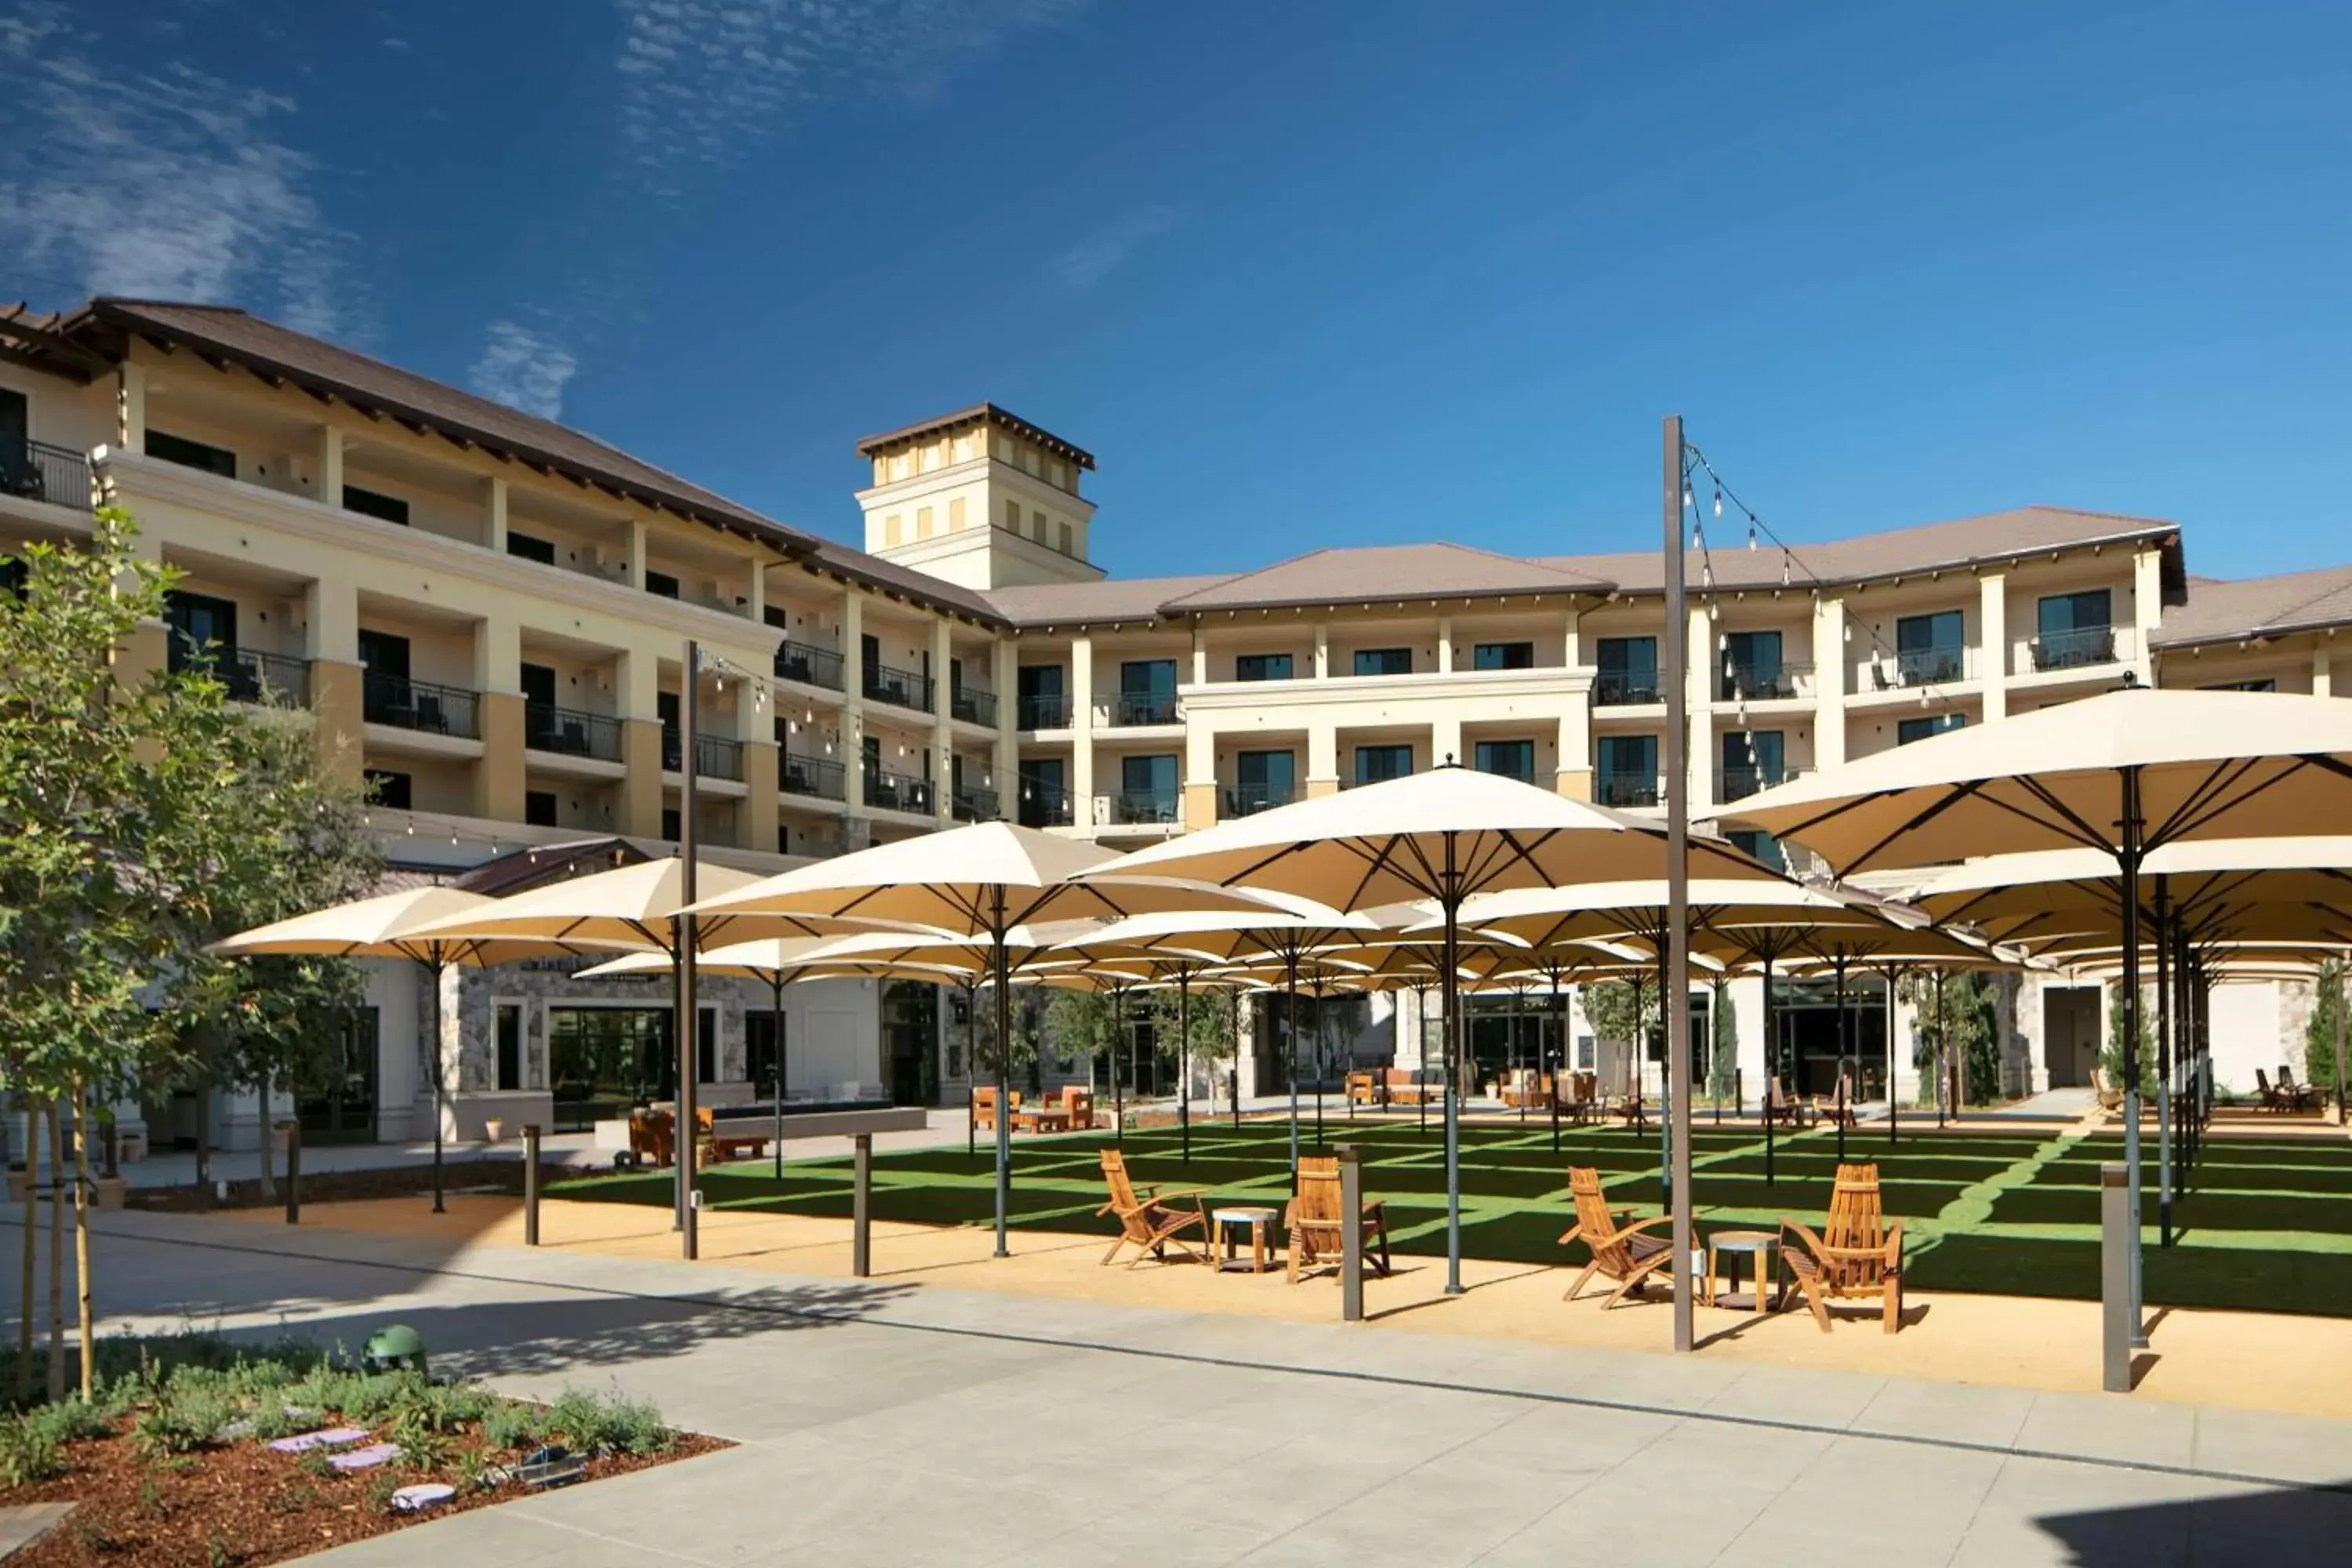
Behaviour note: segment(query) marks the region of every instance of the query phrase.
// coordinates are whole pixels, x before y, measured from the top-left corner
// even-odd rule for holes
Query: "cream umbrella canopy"
[[[1029,923],[1079,918],[1113,920],[1143,913],[1225,909],[1255,912],[1266,908],[1262,900],[1158,877],[1102,879],[1120,857],[1087,844],[1005,822],[979,824],[885,845],[829,859],[699,902],[694,911],[751,923],[741,933],[758,934],[758,920],[793,921],[813,916],[876,920],[934,927],[955,936],[984,937],[992,947],[997,1040],[1010,1040],[1010,965],[1003,943],[1008,932]],[[1011,1169],[1009,1121],[997,1117],[995,1255],[1005,1256]],[[1008,1050],[997,1051],[999,1106],[1005,1104]]]
[[[441,979],[450,967],[486,967],[520,959],[564,953],[573,950],[562,943],[525,938],[438,935],[429,929],[497,903],[493,898],[446,886],[430,886],[356,900],[250,930],[212,944],[206,951],[220,956],[304,955],[357,959],[407,959],[431,975],[430,1040],[425,1053],[434,1097],[433,1212],[445,1213],[443,1173],[445,1087],[441,1041]]]
[[[1667,826],[1566,798],[1507,778],[1447,766],[1266,811],[1141,850],[1121,861],[1118,872],[1191,876],[1221,885],[1267,889],[1311,899],[1347,912],[1426,898],[1439,905],[1445,952],[1439,967],[1446,1018],[1447,1294],[1461,1293],[1458,1110],[1458,990],[1454,978],[1459,909],[1469,896],[1518,888],[1661,877],[1669,867]],[[1693,835],[1688,852],[1695,875],[1769,878],[1772,873],[1726,844]],[[1677,1248],[1686,1252],[1687,1228],[1678,1215]],[[1678,1325],[1685,1295],[1677,1289]]]

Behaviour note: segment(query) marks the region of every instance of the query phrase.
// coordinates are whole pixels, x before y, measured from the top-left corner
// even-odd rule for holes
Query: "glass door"
[[[376,1142],[379,1074],[379,1016],[376,1007],[356,1008],[347,1026],[339,1031],[333,1047],[322,1068],[322,1081],[298,1100],[297,1114],[304,1143],[354,1143]]]

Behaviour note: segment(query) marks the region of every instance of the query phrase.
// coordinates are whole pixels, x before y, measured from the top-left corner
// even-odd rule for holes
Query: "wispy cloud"
[[[1090,289],[1129,260],[1149,243],[1173,229],[1180,218],[1174,208],[1160,204],[1136,208],[1108,221],[1051,258],[1051,269],[1067,285],[1076,289]]]
[[[95,42],[77,33],[58,6],[36,5],[0,16],[0,78],[8,81],[21,133],[0,140],[0,255],[19,258],[27,271],[91,291],[247,304],[305,331],[352,335],[355,304],[343,263],[350,238],[328,223],[311,190],[319,171],[313,160],[279,139],[277,127],[296,110],[289,99],[241,88],[184,65],[157,75],[125,79],[118,68],[100,69]]]
[[[625,132],[635,147],[639,172],[660,192],[675,194],[687,169],[727,166],[796,107],[833,99],[893,93],[919,100],[935,93],[956,67],[974,59],[1008,34],[1055,24],[1083,9],[1087,0],[615,0],[623,19],[623,43],[615,63],[622,79],[621,110]]]
[[[469,385],[482,395],[528,414],[551,419],[561,416],[563,390],[578,367],[573,354],[549,334],[508,320],[490,325],[485,348],[469,371]]]

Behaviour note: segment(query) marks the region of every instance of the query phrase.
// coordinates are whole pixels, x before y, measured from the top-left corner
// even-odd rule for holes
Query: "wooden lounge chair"
[[[2279,1068],[2279,1088],[2294,1110],[2318,1110],[2325,1102],[2324,1093],[2316,1085],[2298,1084],[2290,1067],[2283,1062]]]
[[[2116,1112],[2122,1109],[2125,1098],[2123,1091],[2110,1078],[2104,1068],[2095,1067],[2092,1073],[2092,1083],[2099,1109],[2105,1112]]]
[[[751,1131],[721,1132],[718,1130],[713,1107],[697,1107],[697,1119],[699,1147],[709,1157],[720,1163],[746,1154],[756,1159],[765,1155],[771,1140],[766,1134]]]
[[[1160,1261],[1172,1261],[1167,1251],[1172,1247],[1181,1259],[1206,1263],[1211,1260],[1209,1223],[1201,1201],[1206,1188],[1187,1188],[1161,1194],[1153,1185],[1137,1189],[1130,1181],[1121,1150],[1100,1150],[1101,1164],[1109,1192],[1109,1201],[1096,1212],[1097,1215],[1112,1215],[1118,1218],[1122,1232],[1100,1261],[1105,1266],[1114,1260],[1122,1247],[1132,1246],[1139,1250],[1127,1265],[1130,1269],[1148,1257]],[[1198,1247],[1182,1239],[1187,1231],[1197,1233]]]
[[[1806,1124],[1807,1109],[1803,1101],[1788,1094],[1777,1074],[1769,1078],[1765,1114],[1767,1120],[1801,1131]]]
[[[675,1118],[669,1111],[637,1110],[629,1114],[630,1153],[638,1163],[665,1168],[675,1163]]]
[[[1850,1080],[1842,1073],[1838,1078],[1835,1092],[1830,1095],[1814,1095],[1811,1100],[1811,1113],[1814,1123],[1853,1129],[1856,1125]]]
[[[1629,1129],[1637,1131],[1648,1126],[1649,1102],[1643,1097],[1638,1083],[1632,1091],[1619,1098],[1611,1108],[1609,1113],[1622,1119]]]
[[[1296,1284],[1302,1269],[1342,1263],[1347,1219],[1342,1203],[1342,1184],[1337,1156],[1300,1156],[1297,1194],[1289,1203],[1286,1218],[1290,1251],[1287,1279]],[[1361,1226],[1363,1258],[1381,1277],[1390,1275],[1391,1265],[1383,1205],[1378,1201],[1363,1203],[1357,1223]]]
[[[996,1089],[992,1086],[975,1086],[971,1091],[971,1115],[973,1130],[993,1131],[996,1127]],[[1018,1129],[1018,1115],[1022,1103],[1021,1090],[1011,1090],[1009,1094],[1009,1106],[1013,1117],[1013,1126]]]
[[[2262,1110],[2284,1114],[2296,1109],[2294,1100],[2280,1089],[2273,1085],[2264,1070],[2259,1068],[2253,1070]]]
[[[1568,1174],[1578,1222],[1558,1239],[1562,1247],[1580,1240],[1590,1249],[1591,1260],[1562,1300],[1573,1301],[1596,1272],[1615,1282],[1617,1288],[1602,1305],[1604,1310],[1615,1306],[1630,1294],[1639,1293],[1651,1274],[1664,1268],[1670,1279],[1674,1252],[1670,1239],[1646,1233],[1657,1226],[1671,1226],[1673,1216],[1661,1215],[1622,1226],[1601,1192],[1600,1175],[1596,1169],[1570,1167]]]
[[[1345,1075],[1345,1097],[1349,1104],[1373,1107],[1384,1106],[1387,1102],[1386,1089],[1379,1074],[1370,1071],[1355,1071]]]
[[[1830,1331],[1829,1301],[1874,1298],[1882,1302],[1885,1332],[1898,1331],[1901,1311],[1901,1220],[1885,1221],[1876,1164],[1855,1164],[1839,1166],[1827,1220],[1819,1236],[1800,1222],[1783,1218],[1782,1262],[1798,1284],[1822,1332]]]

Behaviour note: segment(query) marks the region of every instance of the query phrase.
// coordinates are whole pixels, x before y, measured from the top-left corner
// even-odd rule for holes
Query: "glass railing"
[[[1180,721],[1178,704],[1174,696],[1146,693],[1123,693],[1114,699],[1110,705],[1110,721],[1113,726],[1126,727],[1156,725],[1171,725]]]
[[[963,785],[952,791],[951,810],[955,820],[965,822],[986,822],[997,820],[999,812],[999,798],[997,793],[990,788]]]
[[[2114,662],[2116,658],[2115,632],[2112,626],[2089,626],[2064,632],[2046,633],[2036,637],[2032,644],[2033,668],[2037,671],[2057,670]]]
[[[1760,701],[1792,699],[1800,695],[1799,679],[1811,674],[1811,665],[1782,660],[1778,662],[1725,663],[1721,672],[1718,695],[1720,700]]]
[[[1017,819],[1024,826],[1039,828],[1071,825],[1074,820],[1072,795],[1066,788],[1024,777],[1020,782]]]
[[[461,738],[478,739],[478,697],[473,690],[371,671],[364,672],[362,689],[362,717],[367,722]]]
[[[1798,775],[1802,770],[1746,765],[1729,765],[1722,768],[1717,774],[1718,799],[1724,802],[1738,800],[1787,782]]]
[[[310,700],[310,659],[246,648],[206,647],[191,647],[175,640],[168,663],[173,671],[204,669],[223,685],[229,700],[258,704],[271,702],[290,706],[306,706]]]
[[[1174,792],[1147,791],[1143,792],[1124,792],[1112,798],[1112,820],[1115,825],[1160,825],[1172,824],[1179,820],[1179,797]]]
[[[1296,797],[1295,788],[1287,784],[1250,784],[1227,788],[1222,792],[1221,816],[1226,819],[1246,816],[1291,804]]]
[[[833,650],[790,641],[779,645],[774,657],[774,673],[777,678],[826,689],[838,690],[843,689],[843,660],[840,654]]]
[[[1966,678],[1966,647],[1955,644],[1897,650],[1889,660],[1881,660],[1874,673],[1879,689],[1906,688],[1957,682]]]
[[[525,706],[526,747],[545,752],[614,762],[621,761],[621,723],[614,717],[528,701]]]
[[[1653,704],[1663,701],[1655,672],[1649,670],[1603,670],[1596,677],[1592,689],[1594,704],[1601,706],[1616,706]]]
[[[1596,780],[1596,795],[1599,804],[1616,808],[1656,806],[1660,798],[1659,780],[1654,774],[1629,773],[1602,773]]]

